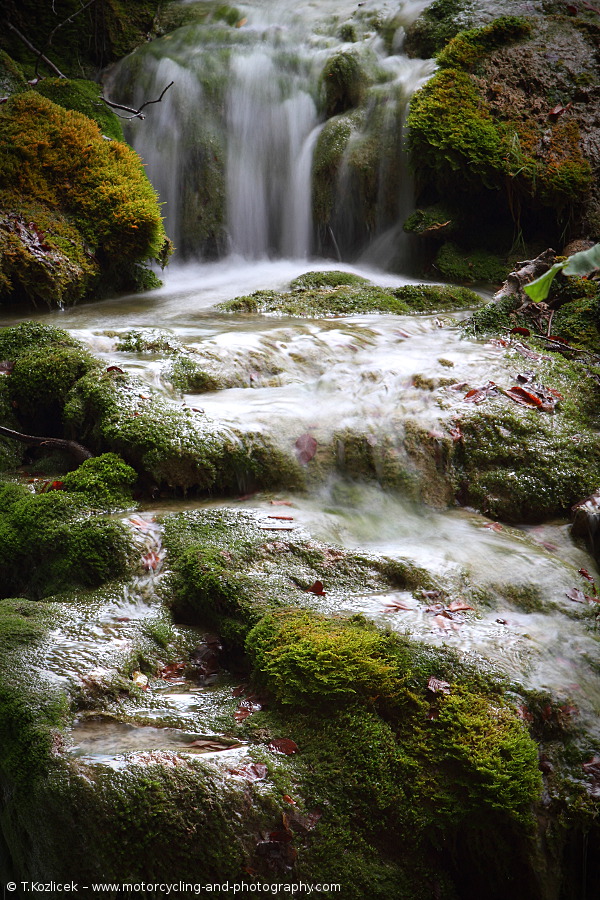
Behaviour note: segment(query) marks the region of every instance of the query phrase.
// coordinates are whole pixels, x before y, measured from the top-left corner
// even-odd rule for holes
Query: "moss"
[[[45,349],[49,350],[57,345],[63,347],[82,347],[65,330],[34,321],[28,321],[0,330],[0,356],[4,359],[14,361],[22,355],[30,351],[36,351]]]
[[[24,486],[7,484],[0,487],[2,565],[3,573],[1,592],[4,597],[21,594],[40,599],[73,587],[94,587],[123,576],[129,570],[129,561],[133,552],[129,535],[120,524],[99,518],[83,519],[86,508],[60,492],[32,495]]]
[[[463,17],[464,10],[467,5],[463,0],[434,0],[407,30],[406,49],[409,55],[430,58],[435,56],[464,26],[458,23]]]
[[[0,95],[5,96],[22,91],[28,90],[28,85],[21,68],[4,50],[0,50]]]
[[[311,183],[312,183],[312,201],[313,219],[317,225],[324,225],[331,219],[335,197],[335,187],[347,144],[358,126],[358,120],[356,114],[347,114],[334,117],[326,122],[319,135],[313,156]]]
[[[473,336],[500,333],[515,327],[526,327],[531,324],[522,314],[518,315],[516,311],[521,304],[515,297],[509,297],[488,303],[476,310],[464,325],[465,332]]]
[[[167,374],[168,379],[175,388],[185,393],[200,393],[216,391],[224,387],[223,380],[216,377],[205,370],[203,366],[188,357],[181,356],[174,360]]]
[[[463,283],[487,283],[502,284],[509,272],[509,265],[497,255],[483,250],[463,251],[453,243],[444,243],[438,252],[434,264],[444,278],[454,282]]]
[[[505,584],[499,585],[495,584],[489,586],[495,590],[505,599],[515,607],[528,613],[549,611],[549,604],[544,599],[542,592],[539,586],[534,584]]]
[[[322,72],[321,79],[322,88],[325,96],[325,111],[328,118],[344,113],[360,104],[366,85],[366,75],[356,54],[342,51],[337,53],[328,60]]]
[[[36,92],[47,98],[64,109],[76,111],[95,121],[103,135],[119,141],[124,141],[123,131],[118,116],[99,98],[102,91],[101,86],[95,82],[79,79],[72,79],[44,78],[35,87]]]
[[[555,312],[552,322],[553,333],[565,339],[575,346],[597,352],[600,348],[600,298],[598,288],[592,287],[593,292],[591,296],[573,300],[564,304]]]
[[[289,609],[263,618],[250,632],[246,641],[246,649],[250,656],[255,673],[268,684],[279,702],[286,704],[305,705],[354,698],[372,699],[378,696],[391,697],[397,688],[397,675],[388,658],[390,654],[386,637],[374,627],[362,622],[358,624],[342,619],[337,619]]]
[[[292,290],[307,290],[331,287],[337,287],[341,285],[356,285],[368,283],[367,279],[361,276],[351,273],[334,270],[328,271],[316,271],[308,272],[298,277],[291,281],[290,286]]]
[[[0,244],[3,250],[0,282],[5,297],[24,297],[52,302],[51,285],[55,285],[55,302],[72,302],[91,290],[99,270],[123,275],[137,262],[160,255],[166,241],[156,196],[135,153],[122,142],[104,140],[96,124],[80,113],[63,109],[32,90],[12,96],[0,109],[0,178],[4,186],[0,194],[0,201],[5,211],[0,227]],[[45,272],[41,287],[32,276]],[[23,218],[23,207],[31,216],[30,221]]]
[[[396,297],[407,305],[411,313],[428,313],[438,311],[446,311],[456,309],[470,308],[481,304],[481,297],[473,291],[461,287],[422,285],[407,285],[393,290]]]
[[[443,68],[451,68],[472,69],[478,61],[500,47],[516,41],[531,37],[533,29],[531,23],[526,19],[516,16],[502,16],[484,27],[461,32],[452,38],[449,42],[437,56],[438,65]]]
[[[86,351],[79,347],[55,345],[38,350],[31,350],[19,356],[16,360],[9,379],[9,390],[13,405],[20,421],[28,432],[33,428],[44,433],[55,434],[61,423],[61,413],[70,390],[80,378],[98,366],[97,361]]]
[[[116,454],[108,453],[100,456],[86,460],[74,471],[66,474],[62,479],[63,490],[77,494],[82,494],[89,505],[97,508],[108,509],[131,505],[132,499],[132,487],[137,479],[137,473]]]

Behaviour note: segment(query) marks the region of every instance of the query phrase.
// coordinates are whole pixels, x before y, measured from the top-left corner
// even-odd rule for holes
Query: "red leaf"
[[[468,402],[479,403],[486,399],[491,394],[496,393],[496,384],[490,380],[485,386],[479,389],[473,389],[467,392],[463,399],[463,400]]]
[[[293,502],[286,500],[272,500],[271,499],[270,504],[274,506],[284,506],[291,507],[293,506]]]
[[[289,795],[285,794],[282,798],[285,802],[290,803],[288,804],[296,805],[296,801],[291,797]]]
[[[499,523],[495,522],[484,523],[483,528],[497,532],[503,531],[503,526]]]
[[[245,693],[247,689],[247,685],[243,684],[235,688],[232,692],[232,696],[236,698],[241,696]]]
[[[269,833],[269,840],[275,842],[288,843],[292,841],[293,837],[291,830],[280,830]]]
[[[183,662],[176,662],[163,667],[160,672],[160,677],[167,681],[175,679],[180,680],[187,665]]]
[[[120,374],[124,374],[124,370],[123,370],[119,367],[115,365],[112,365],[108,367],[106,371],[111,373],[114,372]]]
[[[291,755],[299,751],[299,748],[293,740],[285,738],[278,739],[275,739],[270,742],[268,746],[270,750],[282,753],[286,755]]]
[[[560,336],[556,335],[549,335],[548,337],[549,339],[557,342],[562,344],[566,346],[570,346],[570,342]]]
[[[539,397],[519,386],[515,386],[506,391],[506,395],[519,404],[532,408],[538,408],[542,406],[543,402]]]
[[[450,429],[449,430],[449,435],[455,443],[463,439],[463,435],[459,425],[457,425]]]
[[[569,102],[565,107],[560,104],[557,105],[547,114],[551,117],[557,117],[563,114],[567,111],[572,107],[572,102]]]
[[[243,721],[251,715],[252,710],[246,707],[239,706],[236,710],[234,714],[235,721],[239,723]]]
[[[270,515],[266,518],[285,521],[293,521],[295,517],[289,516],[282,516]]]
[[[324,596],[326,592],[324,591],[322,582],[318,580],[309,588],[305,592],[310,592],[316,595],[320,596]]]
[[[142,562],[143,566],[146,571],[155,571],[159,565],[161,561],[159,555],[154,551],[150,551],[142,557]]]
[[[515,327],[510,330],[510,334],[516,334],[527,337],[530,336],[531,333],[529,329],[522,327]]]
[[[579,570],[579,574],[581,575],[592,584],[595,584],[595,581],[592,575],[584,568],[580,568]]]
[[[586,599],[584,592],[577,588],[571,588],[566,592],[566,596],[570,599],[576,602],[580,602],[584,603]]]
[[[402,611],[409,611],[413,608],[400,601],[393,600],[385,604],[385,607],[387,607],[389,612],[401,610]]]
[[[318,445],[316,440],[310,433],[305,433],[298,438],[295,443],[297,460],[302,464],[305,465],[314,458]]]

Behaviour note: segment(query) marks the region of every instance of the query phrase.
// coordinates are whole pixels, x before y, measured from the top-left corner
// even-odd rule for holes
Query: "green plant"
[[[574,254],[565,260],[557,262],[544,274],[524,287],[525,293],[535,302],[541,302],[547,298],[555,275],[561,270],[567,275],[583,277],[590,274],[600,267],[600,242],[591,248]]]

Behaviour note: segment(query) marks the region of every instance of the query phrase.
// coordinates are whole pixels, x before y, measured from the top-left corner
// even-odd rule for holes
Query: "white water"
[[[403,124],[410,95],[433,72],[433,61],[410,60],[402,54],[403,29],[428,4],[422,0],[408,0],[401,6],[370,1],[359,5],[339,3],[298,5],[288,2],[254,3],[241,7],[242,18],[232,25],[208,17],[205,24],[186,26],[136,51],[113,72],[108,85],[111,95],[139,106],[150,97],[158,97],[167,83],[175,82],[161,102],[146,109],[146,120],[131,122],[127,136],[144,159],[148,174],[163,201],[167,230],[183,258],[232,253],[251,259],[284,257],[306,259],[319,247],[312,217],[312,160],[324,116],[322,73],[327,61],[341,50],[359,60],[373,81],[362,104],[346,154],[351,154],[353,145],[375,135],[380,146],[377,197],[374,201],[374,222],[365,230],[356,185],[343,163],[335,193],[331,223],[318,240],[333,252],[353,257],[377,236],[402,223],[411,205],[412,185],[403,151]],[[398,239],[384,262],[394,263],[401,256],[402,232],[395,231]],[[387,19],[393,35],[391,52],[377,30]],[[342,40],[340,28],[352,25],[356,40]]]

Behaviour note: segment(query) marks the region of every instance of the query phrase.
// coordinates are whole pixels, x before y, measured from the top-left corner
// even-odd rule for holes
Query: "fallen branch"
[[[41,59],[59,78],[67,78],[51,60],[50,60],[39,50],[20,32],[18,28],[10,22],[7,22],[8,28],[14,32],[17,37],[21,40],[28,49],[38,57],[38,63]]]
[[[0,426],[0,435],[29,445],[46,446],[62,450],[70,454],[75,461],[79,463],[90,458],[94,455],[86,448],[77,442],[64,439],[34,436],[28,435]]]
[[[146,101],[137,109],[113,102],[101,95],[100,98],[106,105],[115,110],[119,109],[133,114],[129,116],[118,116],[121,118],[129,120],[136,118],[145,119],[145,116],[141,114],[143,109],[148,105],[161,102],[166,92],[175,83],[172,81],[164,88],[161,94],[157,99]]]
[[[550,269],[555,260],[556,254],[552,249],[548,249],[534,259],[525,261],[517,264],[519,268],[509,274],[502,287],[494,296],[494,300],[498,301],[513,296],[522,301],[528,302],[528,298],[524,295],[523,286],[536,279]]]

